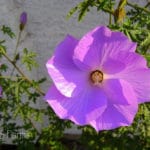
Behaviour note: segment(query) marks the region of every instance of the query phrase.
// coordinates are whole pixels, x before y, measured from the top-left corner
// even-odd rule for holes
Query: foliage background
[[[1,119],[0,123],[1,129],[1,143],[7,142],[2,138],[6,135],[12,139],[13,143],[18,144],[17,149],[30,149],[28,150],[41,149],[63,150],[72,149],[77,150],[81,149],[90,150],[124,150],[128,149],[139,150],[146,150],[150,149],[150,107],[149,103],[140,105],[138,113],[132,126],[128,127],[123,127],[110,131],[102,131],[98,133],[92,128],[88,126],[78,128],[83,132],[76,140],[68,138],[64,133],[64,129],[71,128],[72,123],[68,121],[60,120],[54,113],[48,105],[47,108],[35,107],[39,100],[43,98],[44,93],[40,87],[47,80],[43,77],[40,79],[30,79],[27,72],[31,72],[39,66],[36,60],[37,53],[27,48],[23,48],[21,52],[18,49],[18,43],[10,56],[7,45],[6,36],[8,36],[10,40],[14,40],[18,41],[18,35],[13,32],[10,27],[1,24],[1,33],[2,35],[0,41],[0,60],[2,64],[0,68],[0,84],[3,88],[3,96],[0,100]],[[144,6],[143,6],[124,0],[83,0],[68,13],[67,18],[72,17],[73,13],[78,13],[78,21],[85,19],[87,13],[93,9],[97,9],[97,13],[101,16],[101,12],[105,12],[108,16],[107,25],[113,30],[118,30],[125,33],[130,39],[138,43],[137,53],[139,53],[147,59],[148,65],[150,64],[150,56],[149,52],[150,44],[150,2],[145,2]],[[45,119],[48,124],[43,126]],[[18,120],[20,120],[20,124],[18,124]],[[39,128],[40,125],[43,128]],[[26,134],[19,134],[24,133]]]

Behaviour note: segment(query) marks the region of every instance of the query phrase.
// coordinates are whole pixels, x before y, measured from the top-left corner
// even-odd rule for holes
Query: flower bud
[[[27,22],[27,13],[26,12],[22,12],[20,16],[20,30],[22,31],[24,29],[25,25]]]

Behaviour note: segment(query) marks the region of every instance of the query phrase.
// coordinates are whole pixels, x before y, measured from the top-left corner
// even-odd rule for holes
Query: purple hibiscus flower
[[[46,64],[49,73],[54,83],[48,91],[45,98],[58,116],[63,119],[69,119],[79,125],[84,125],[89,124],[94,127],[97,131],[113,129],[122,126],[127,126],[131,124],[138,109],[138,104],[143,102],[150,101],[150,72],[143,57],[135,52],[136,47],[136,43],[131,42],[122,32],[114,32],[103,25],[102,27],[97,27],[78,40],[73,37],[68,35],[56,48],[53,56]]]

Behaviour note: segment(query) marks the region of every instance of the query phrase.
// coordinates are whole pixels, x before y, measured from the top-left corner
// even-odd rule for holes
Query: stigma
[[[103,73],[99,70],[95,70],[91,72],[90,77],[91,82],[96,85],[100,84],[103,80]]]

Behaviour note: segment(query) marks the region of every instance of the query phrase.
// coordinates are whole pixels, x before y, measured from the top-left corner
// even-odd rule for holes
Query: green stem
[[[127,1],[127,5],[134,8],[134,9],[138,9],[142,10],[147,13],[150,13],[150,11],[144,7],[140,7],[139,5],[135,4],[133,4]]]
[[[108,14],[114,15],[114,11],[106,8],[101,9],[105,12],[110,13]]]
[[[148,2],[145,6],[146,9],[150,4],[150,2]]]
[[[15,49],[14,54],[14,59],[13,59],[16,64],[16,60],[15,60],[18,49],[19,44],[21,36],[21,30],[20,30],[18,35]],[[13,75],[15,68],[14,66],[11,73],[11,75]]]
[[[32,126],[36,131],[39,136],[41,134],[37,128],[35,126],[31,119],[32,118],[27,117],[28,120]]]
[[[108,13],[114,15],[114,11],[110,9],[106,8],[102,8],[103,11]],[[95,4],[96,7],[99,7],[99,5]]]
[[[109,25],[113,24],[112,23],[112,15],[113,14],[109,13]],[[109,1],[110,7],[110,9],[112,9],[111,2],[111,0]]]
[[[24,78],[22,77],[10,76],[0,76],[0,80],[1,78],[4,79],[13,79]]]
[[[17,53],[20,40],[21,36],[21,29],[18,34],[18,36],[15,49],[14,56],[15,57]]]
[[[25,115],[25,119],[24,117],[23,120],[26,119],[29,123],[30,121],[30,123],[32,126],[36,131],[39,136],[40,134],[40,132],[39,131],[34,124],[31,119],[32,118],[30,118],[26,116]],[[18,103],[18,107],[19,107],[21,108],[25,105],[21,102],[22,103]],[[22,111],[23,109],[20,110]],[[15,118],[16,118],[16,117],[15,116]]]
[[[2,54],[13,66],[19,73],[23,78],[24,76],[24,79],[30,83],[32,85],[33,85],[32,81],[21,71],[23,70],[19,70],[21,69],[15,64],[13,60],[11,60],[7,54],[3,53]],[[39,87],[35,87],[35,89],[42,95],[46,95],[44,93]]]

